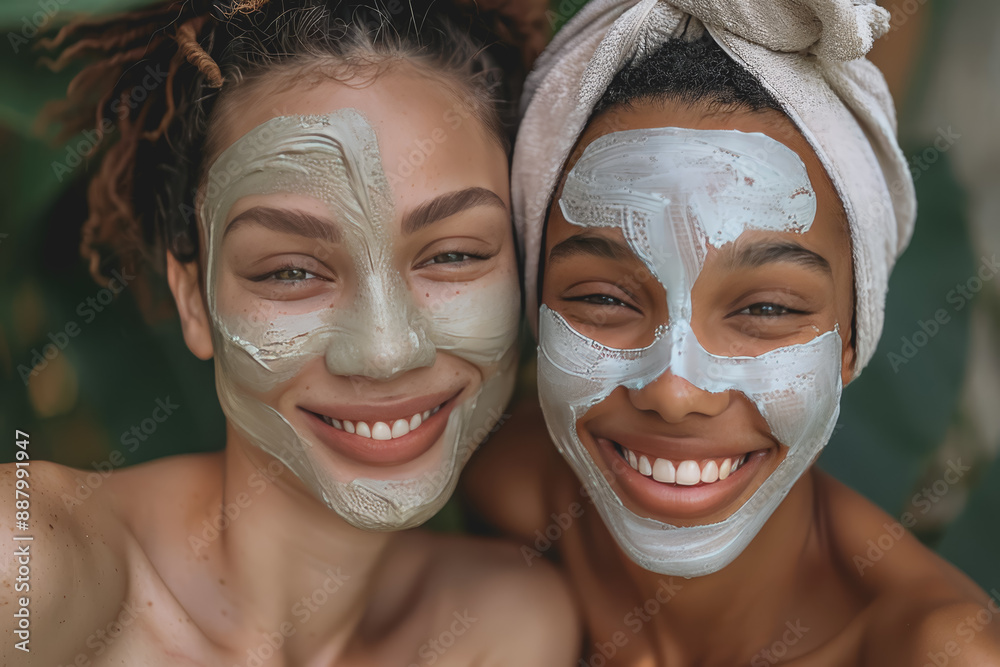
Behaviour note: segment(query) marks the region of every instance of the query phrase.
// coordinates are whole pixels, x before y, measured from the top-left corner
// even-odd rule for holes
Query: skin
[[[967,620],[988,606],[989,599],[970,579],[926,548],[877,507],[813,467],[804,474],[745,551],[720,572],[688,580],[642,570],[620,550],[569,467],[549,441],[536,400],[519,405],[509,426],[474,460],[463,482],[468,497],[487,519],[522,541],[522,556],[533,565],[552,557],[562,565],[578,594],[588,636],[581,664],[632,665],[919,665],[940,653],[953,665],[991,664],[1000,657],[999,625],[982,625],[972,633]],[[837,325],[843,334],[842,381],[850,382],[854,355],[849,336],[853,305],[850,240],[839,201],[816,156],[791,124],[777,113],[726,112],[666,102],[610,110],[588,125],[563,172],[567,174],[587,144],[612,131],[670,126],[762,132],[792,148],[803,160],[817,195],[817,217],[807,233],[746,232],[733,244],[710,250],[692,292],[692,327],[704,347],[715,354],[753,356],[779,346],[805,342]],[[580,418],[576,430],[591,455],[611,476],[616,493],[632,511],[675,525],[700,525],[725,519],[756,489],[786,454],[755,407],[741,393],[707,393],[668,372],[639,391],[619,388]],[[542,300],[587,336],[618,348],[649,344],[656,326],[667,322],[665,293],[634,258],[609,259],[584,252],[549,259],[553,247],[584,230],[567,223],[554,205],[547,223]],[[688,502],[684,493],[658,497],[636,491],[652,481],[640,477],[616,454],[599,445],[611,433],[625,447],[634,442],[666,458],[709,458],[725,453],[752,452],[737,493],[722,495],[709,504]],[[781,259],[750,268],[731,261],[740,245],[774,241],[794,243],[821,256],[828,267]],[[613,242],[622,240],[620,230],[585,230]],[[880,539],[891,547],[872,553],[870,541]]]
[[[4,623],[3,663],[27,665],[387,665],[570,665],[578,645],[576,617],[566,586],[553,568],[524,568],[514,545],[420,532],[363,532],[346,523],[279,462],[251,444],[229,424],[223,452],[169,458],[115,472],[84,502],[65,503],[75,493],[79,471],[43,461],[31,463],[32,521],[31,654],[14,650],[13,623]],[[453,289],[482,280],[515,280],[505,155],[479,122],[469,115],[409,177],[396,184],[395,254],[411,289],[430,299],[432,287]],[[270,117],[289,114],[320,114],[344,107],[364,112],[376,131],[385,165],[396,165],[411,151],[413,139],[429,136],[457,101],[413,66],[402,63],[360,86],[328,81],[262,99],[225,126],[222,148]],[[291,307],[289,293],[313,290],[333,306],[350,295],[323,281],[280,268],[285,257],[318,277],[336,266],[337,248],[321,254],[314,243],[257,225],[242,225],[224,251],[219,307],[251,310],[279,290],[274,308]],[[309,366],[270,400],[275,407],[288,407],[301,395],[379,406],[429,387],[452,383],[473,387],[479,380],[475,367],[441,352],[432,366],[417,368],[387,380],[332,377],[320,363]],[[213,357],[211,327],[197,263],[184,265],[168,255],[168,275],[188,348],[202,360]],[[468,209],[406,238],[399,229],[404,212],[442,193],[473,186],[491,189],[502,203]],[[13,535],[15,469],[2,467],[3,531]],[[4,558],[4,604],[13,606],[16,565],[8,549]],[[246,267],[275,272],[266,284],[245,280]],[[481,251],[490,259],[476,260],[448,255]]]

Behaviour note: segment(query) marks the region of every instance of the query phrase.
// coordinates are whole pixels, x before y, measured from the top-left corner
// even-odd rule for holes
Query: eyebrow
[[[790,242],[757,242],[738,246],[728,253],[727,265],[731,268],[757,268],[772,263],[783,262],[797,264],[807,268],[824,272],[832,276],[832,270],[830,264],[823,256],[796,243]]]
[[[481,187],[472,187],[444,194],[411,210],[404,215],[402,223],[402,233],[411,234],[429,225],[468,209],[480,206],[489,206],[498,207],[506,213],[508,208],[499,195],[492,191]]]
[[[581,255],[621,261],[636,260],[635,256],[629,248],[621,241],[591,234],[584,232],[570,237],[556,244],[549,253],[548,261],[551,262]]]
[[[340,229],[331,221],[298,210],[280,209],[258,206],[249,209],[235,217],[229,224],[224,232],[223,237],[239,226],[247,224],[256,224],[275,231],[294,234],[308,238],[325,240],[332,243],[338,243],[341,239]]]

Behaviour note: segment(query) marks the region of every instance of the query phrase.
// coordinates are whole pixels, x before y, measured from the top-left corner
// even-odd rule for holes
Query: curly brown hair
[[[57,70],[83,59],[94,59],[70,81],[65,99],[50,104],[39,118],[40,127],[61,126],[57,142],[94,127],[98,137],[89,152],[100,160],[87,188],[88,215],[82,229],[81,252],[94,279],[103,285],[114,268],[136,275],[136,298],[148,320],[172,311],[169,304],[155,303],[148,268],[162,274],[167,251],[183,262],[198,260],[200,247],[194,196],[215,150],[209,138],[219,114],[219,99],[246,99],[241,93],[259,83],[270,70],[300,76],[302,65],[332,59],[344,67],[363,67],[398,58],[411,58],[448,78],[463,91],[485,126],[507,143],[512,134],[515,105],[509,90],[519,86],[537,40],[528,38],[525,32],[538,29],[503,14],[504,6],[490,12],[457,0],[446,2],[403,0],[172,0],[167,3],[100,22],[78,20],[39,44],[57,55],[46,64]]]

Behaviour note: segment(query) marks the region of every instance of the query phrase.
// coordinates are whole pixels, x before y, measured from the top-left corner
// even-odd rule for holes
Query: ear
[[[846,387],[854,377],[854,366],[856,359],[856,355],[853,341],[849,341],[843,345],[842,354],[841,370],[842,382],[842,387]]]
[[[205,360],[212,358],[214,352],[212,342],[210,321],[200,287],[199,274],[199,262],[193,261],[181,264],[169,250],[167,256],[167,278],[177,306],[185,342],[193,354],[200,359]]]

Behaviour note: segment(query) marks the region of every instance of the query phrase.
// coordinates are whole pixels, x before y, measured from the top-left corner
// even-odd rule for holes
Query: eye
[[[462,263],[472,260],[482,260],[486,257],[469,253],[453,251],[443,253],[436,255],[423,263],[419,266]]]
[[[607,294],[596,293],[575,297],[568,297],[564,299],[567,301],[577,302],[608,307],[621,307],[635,310],[635,308],[621,300]]]
[[[311,278],[319,278],[319,276],[299,267],[291,266],[287,266],[272,272],[260,275],[251,279],[255,282],[263,282],[272,279],[276,282],[290,284],[303,282]]]
[[[752,304],[734,314],[739,315],[747,315],[757,317],[778,317],[791,314],[802,314],[803,311],[794,310],[779,304],[766,302]]]

